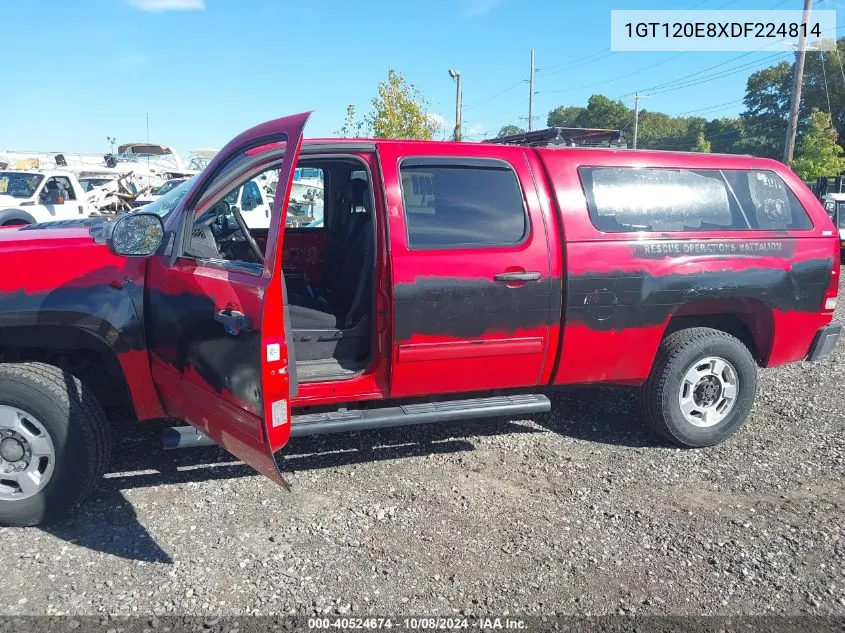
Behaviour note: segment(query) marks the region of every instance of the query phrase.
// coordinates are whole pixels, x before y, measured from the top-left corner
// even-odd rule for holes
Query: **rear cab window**
[[[495,159],[437,158],[407,158],[400,163],[400,174],[409,248],[413,250],[452,249],[518,245],[527,238],[529,224],[523,195],[517,176],[507,163]]]
[[[768,170],[601,167],[581,166],[578,170],[586,198],[591,221],[598,230],[608,233],[637,232],[731,231],[756,230],[811,230],[813,225],[806,211],[780,176]]]

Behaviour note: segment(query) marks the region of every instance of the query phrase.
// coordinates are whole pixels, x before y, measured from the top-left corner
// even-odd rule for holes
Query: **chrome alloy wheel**
[[[733,409],[738,396],[739,384],[737,371],[731,363],[720,357],[707,357],[695,362],[684,374],[679,391],[679,402],[681,411],[686,421],[695,426],[703,428],[715,426],[723,421]]]
[[[0,500],[14,501],[25,499],[34,495],[44,488],[53,474],[56,458],[54,445],[44,425],[25,411],[9,405],[0,405]]]

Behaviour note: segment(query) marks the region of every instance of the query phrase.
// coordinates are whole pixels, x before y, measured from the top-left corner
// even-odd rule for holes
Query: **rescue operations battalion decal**
[[[790,257],[794,249],[794,244],[791,240],[787,241],[742,240],[722,241],[674,241],[633,244],[633,256],[643,258],[656,258],[710,255],[765,257],[765,256]]]

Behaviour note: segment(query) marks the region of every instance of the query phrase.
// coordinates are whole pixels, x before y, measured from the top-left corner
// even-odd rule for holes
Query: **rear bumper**
[[[841,325],[828,325],[818,331],[810,347],[806,361],[816,361],[826,356],[834,349],[841,332]]]

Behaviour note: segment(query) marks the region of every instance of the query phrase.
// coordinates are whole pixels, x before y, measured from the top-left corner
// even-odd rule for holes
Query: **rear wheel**
[[[102,408],[90,392],[71,374],[51,365],[39,363],[0,364],[0,524],[17,526],[34,525],[58,518],[75,507],[87,497],[104,474],[110,457],[111,440],[109,428]]]
[[[724,332],[708,328],[688,328],[667,336],[661,344],[650,375],[642,389],[641,407],[644,418],[656,432],[675,444],[686,447],[702,447],[720,443],[736,432],[746,421],[755,397],[757,378],[757,365],[749,350],[740,340]]]

